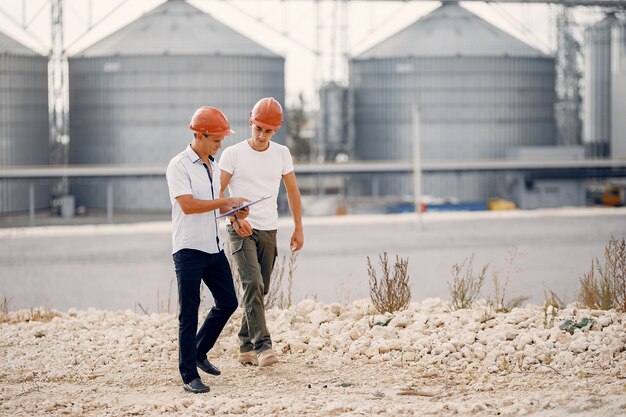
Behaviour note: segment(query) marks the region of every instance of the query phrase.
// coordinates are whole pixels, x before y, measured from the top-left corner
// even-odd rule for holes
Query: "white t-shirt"
[[[291,154],[286,146],[273,142],[269,142],[269,147],[264,151],[255,151],[246,140],[225,149],[220,157],[219,164],[220,169],[232,175],[228,187],[231,196],[243,197],[253,201],[268,194],[272,197],[251,206],[249,215],[247,219],[253,228],[259,230],[276,230],[278,225],[277,198],[283,174],[284,175],[294,171]]]
[[[194,214],[184,214],[176,198],[181,195],[190,194],[196,199],[207,200],[218,199],[221,190],[220,177],[220,170],[210,157],[209,161],[213,175],[212,181],[201,159],[193,150],[189,144],[186,149],[172,159],[167,168],[166,175],[172,207],[172,241],[173,245],[172,254],[182,249],[196,249],[210,254],[217,253],[223,248],[223,240],[219,238],[218,229],[217,210]]]

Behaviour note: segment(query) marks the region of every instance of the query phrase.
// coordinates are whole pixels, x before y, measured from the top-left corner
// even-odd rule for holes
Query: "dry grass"
[[[506,290],[510,281],[512,272],[517,270],[515,266],[515,261],[520,254],[517,248],[513,248],[508,252],[506,260],[507,266],[504,283],[501,284],[498,273],[494,271],[492,278],[495,294],[493,298],[489,297],[487,300],[488,305],[496,312],[509,312],[514,308],[519,307],[530,298],[527,296],[519,296],[506,300]]]
[[[156,296],[156,312],[160,314],[166,313],[168,314],[172,314],[172,290],[174,279],[171,279],[169,287],[167,300],[162,300],[160,296],[160,291],[161,290],[157,289]],[[135,302],[135,314],[139,310],[146,315],[150,315],[150,312],[148,308],[143,306],[140,302]],[[202,306],[204,299],[203,289],[203,285],[200,286],[201,302]],[[178,304],[176,301],[177,311],[175,312],[178,316]]]
[[[550,306],[556,309],[563,309],[565,308],[565,304],[561,297],[560,297],[553,291],[549,289],[546,291],[544,288],[544,307],[546,307]]]
[[[500,312],[507,313],[511,311],[515,308],[521,307],[525,302],[529,300],[530,296],[518,296],[507,300],[505,297],[507,285],[509,281],[508,276],[503,285],[500,283],[498,274],[494,273],[492,277],[494,287],[495,295],[493,299],[489,298],[487,302],[492,305],[495,312]]]
[[[379,253],[379,262],[382,269],[382,276],[378,278],[376,270],[373,266],[369,257],[367,259],[370,297],[375,308],[379,313],[389,312],[393,312],[405,309],[408,305],[411,299],[408,270],[408,257],[407,260],[400,258],[396,255],[393,267],[393,273],[390,268],[387,251],[380,255]]]
[[[161,300],[160,297],[159,291],[157,288],[157,302],[156,300],[157,308],[157,313],[164,313],[171,314],[172,304],[172,288],[174,280],[172,279],[170,282],[167,300]]]
[[[291,252],[288,262],[285,254],[282,261],[277,264],[272,272],[272,275],[270,281],[270,289],[265,297],[265,304],[266,308],[279,307],[277,308],[283,309],[291,307],[292,303],[292,299],[293,277],[295,272],[298,253],[296,252]],[[285,270],[287,267],[287,286],[286,291],[283,285],[283,281]]]
[[[27,310],[21,310],[11,311],[9,305],[9,301],[5,296],[0,306],[0,324],[5,323],[15,324],[14,323],[37,321],[38,322],[49,322],[55,317],[62,315],[59,312],[51,310],[46,306],[46,307],[31,308]]]
[[[598,259],[592,260],[589,272],[585,273],[580,280],[579,302],[584,307],[592,309],[606,310],[614,308],[626,313],[626,243],[624,239],[618,240],[611,237],[604,250],[604,265],[602,265]]]
[[[452,270],[453,282],[448,284],[451,298],[450,305],[451,309],[454,310],[470,308],[479,295],[485,279],[489,264],[484,265],[481,271],[476,274],[473,269],[474,253],[469,258],[467,258],[460,264],[453,265]]]
[[[563,309],[565,308],[565,304],[559,296],[553,291],[544,289],[544,304],[543,308],[544,314],[544,324],[543,322],[545,328],[550,328],[554,326],[554,321],[558,314],[559,310]]]

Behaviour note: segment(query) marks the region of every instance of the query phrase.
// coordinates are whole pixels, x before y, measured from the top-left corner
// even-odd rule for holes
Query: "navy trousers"
[[[179,369],[183,382],[187,383],[199,377],[195,361],[207,358],[207,353],[214,345],[219,335],[230,317],[236,309],[238,305],[230,266],[223,251],[215,254],[211,254],[192,249],[182,249],[173,255],[178,286],[179,302]],[[200,303],[200,289],[201,282],[205,283],[214,298],[215,304],[207,315],[201,327],[197,332],[198,320],[198,311]]]

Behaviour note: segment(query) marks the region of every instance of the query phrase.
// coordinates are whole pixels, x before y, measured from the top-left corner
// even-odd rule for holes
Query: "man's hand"
[[[240,210],[235,213],[236,216],[239,220],[244,219],[248,217],[250,211],[250,207],[246,207],[246,208]]]
[[[232,226],[237,234],[241,237],[246,237],[251,235],[252,233],[252,228],[248,221],[244,219],[240,219],[236,218],[231,222]],[[237,216],[238,218],[238,213]]]
[[[303,246],[304,242],[304,238],[303,231],[300,229],[295,229],[291,237],[290,244],[290,248],[292,252],[296,252],[300,250]]]
[[[223,209],[227,211],[229,211],[246,203],[250,201],[250,200],[240,197],[228,197],[224,199],[225,201]]]

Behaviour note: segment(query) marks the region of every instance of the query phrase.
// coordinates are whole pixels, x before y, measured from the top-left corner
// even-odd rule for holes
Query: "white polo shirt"
[[[205,165],[189,144],[183,151],[170,160],[167,168],[166,175],[172,207],[172,239],[173,247],[172,254],[182,249],[194,249],[209,253],[217,253],[223,249],[223,240],[219,238],[217,217],[219,210],[195,214],[184,214],[176,198],[181,195],[190,194],[196,199],[207,200],[218,199],[220,194],[220,171],[211,156],[209,160],[213,176],[211,179]]]

